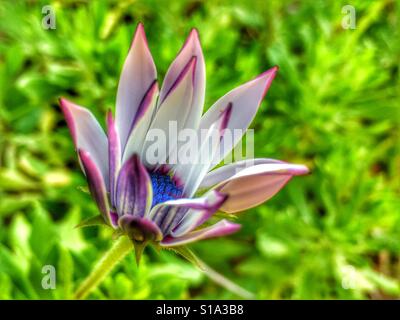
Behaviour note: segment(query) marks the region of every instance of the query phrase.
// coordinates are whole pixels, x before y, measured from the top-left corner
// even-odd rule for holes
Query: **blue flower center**
[[[170,200],[181,198],[183,192],[182,188],[176,186],[174,182],[169,175],[164,174],[155,172],[151,173],[150,172],[150,176],[152,184],[153,194],[152,207],[160,203]]]

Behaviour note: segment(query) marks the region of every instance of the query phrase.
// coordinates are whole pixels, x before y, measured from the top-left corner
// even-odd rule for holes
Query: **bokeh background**
[[[161,80],[192,27],[199,29],[207,67],[207,87],[206,108],[226,92],[275,65],[279,65],[280,70],[252,126],[255,131],[256,156],[271,157],[308,165],[313,170],[310,176],[296,178],[274,198],[263,205],[239,215],[237,221],[244,225],[240,233],[224,238],[205,241],[192,246],[193,250],[212,267],[262,299],[388,299],[400,297],[400,129],[399,73],[400,51],[398,17],[400,10],[399,1],[339,1],[182,1],[12,1],[0,2],[0,299],[67,299],[112,243],[111,232],[104,228],[73,229],[81,220],[97,214],[96,206],[85,191],[86,182],[80,170],[72,142],[57,101],[61,95],[91,109],[103,122],[106,109],[113,108],[120,70],[137,23],[143,21]],[[149,249],[138,269],[131,253],[91,295],[92,299],[158,299],[239,298],[235,294],[217,285],[193,266],[171,252],[158,253]],[[44,290],[41,285],[43,265],[54,265],[57,271],[57,286],[55,290]],[[56,13],[56,30],[42,29],[42,6],[51,4]],[[342,7],[349,4],[356,8],[356,29],[344,29]]]

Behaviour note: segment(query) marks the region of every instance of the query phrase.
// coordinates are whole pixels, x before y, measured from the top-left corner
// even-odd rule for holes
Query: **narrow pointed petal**
[[[96,203],[104,219],[109,225],[113,225],[112,220],[110,214],[110,209],[107,196],[107,192],[104,180],[102,175],[99,169],[95,163],[92,159],[90,154],[83,150],[78,150],[79,155],[86,175],[89,187],[90,192]]]
[[[134,248],[135,254],[136,265],[139,266],[140,264],[141,258],[144,251],[144,250],[148,244],[148,242],[141,242],[133,241]]]
[[[107,187],[108,187],[108,144],[106,135],[98,122],[94,116],[90,111],[63,98],[60,99],[60,104],[72,136],[76,150],[84,150],[90,154],[92,160],[100,171]]]
[[[233,213],[245,210],[256,206],[266,201],[275,195],[293,176],[306,174],[310,171],[303,165],[290,164],[286,163],[269,163],[267,164],[261,164],[250,167],[243,170],[217,185],[214,189],[224,194],[228,195],[228,198],[221,207],[220,210],[229,213]]]
[[[151,122],[156,105],[157,97],[159,92],[158,85],[155,80],[144,97],[139,107],[133,124],[133,128],[130,134],[124,151],[123,158],[123,163],[128,159],[135,153],[142,154],[142,149],[145,138]]]
[[[132,215],[138,217],[143,217],[150,209],[152,201],[152,192],[151,181],[146,169],[141,162],[137,155],[133,155],[122,167],[118,176],[116,188],[116,197],[117,211],[119,216],[128,215]]]
[[[194,163],[184,164],[178,164],[176,167],[176,174],[184,183],[183,193],[189,197],[193,196],[197,190],[201,182],[211,166],[216,154],[219,150],[219,148],[224,131],[228,125],[232,110],[232,104],[230,103],[221,113],[216,122],[212,124],[208,130],[202,129],[207,132],[204,138],[202,139],[201,144],[196,157],[194,157]],[[198,137],[204,137],[200,129],[198,132]]]
[[[75,229],[79,228],[83,228],[95,226],[107,226],[107,224],[102,214],[98,214],[100,215],[93,216],[86,219],[85,219],[78,224],[74,227]]]
[[[179,224],[184,216],[189,212],[194,213],[193,223],[200,221],[204,222],[207,218],[213,214],[222,204],[225,200],[227,196],[222,195],[215,191],[212,191],[205,196],[198,198],[185,198],[167,201],[154,206],[146,218],[150,219],[156,223],[160,227],[164,234],[168,234],[172,230]],[[181,228],[187,228],[186,224]]]
[[[149,243],[154,241],[156,242],[162,240],[162,234],[159,228],[151,221],[144,218],[137,217],[130,215],[125,215],[119,219],[118,223],[121,229],[122,233],[126,234],[131,239],[134,246],[136,262],[138,267],[144,250]]]
[[[124,64],[121,74],[118,87],[116,103],[116,121],[121,141],[122,151],[134,126],[136,115],[141,113],[140,107],[143,99],[153,84],[157,77],[156,68],[147,43],[143,25],[139,24],[136,30],[130,50]]]
[[[205,89],[205,64],[198,33],[194,28],[190,33],[185,43],[175,59],[170,66],[166,74],[160,94],[160,103],[162,103],[171,92],[184,67],[188,64],[192,57],[196,57],[195,73],[193,77],[193,101],[191,107],[193,110],[188,121],[188,127],[196,128],[200,120],[204,103]]]
[[[192,107],[193,97],[195,67],[197,58],[193,57],[189,61],[176,80],[176,81],[170,91],[165,97],[158,110],[151,125],[150,130],[156,129],[164,133],[168,138],[170,124],[176,125],[177,132],[184,128],[187,128],[187,120],[193,111]],[[168,159],[169,155],[168,151],[172,152],[176,147],[176,137],[172,137],[172,139],[168,140],[169,145],[165,148],[164,141],[158,148],[160,151],[157,159],[152,159],[146,156],[146,149],[155,142],[148,141],[151,139],[146,139],[145,147],[143,151],[147,161],[150,161],[150,165],[157,163],[158,164],[165,164],[165,159]]]
[[[200,123],[200,128],[208,129],[217,119],[219,115],[229,103],[233,103],[232,112],[227,129],[228,129],[222,140],[220,147],[220,152],[217,153],[213,163],[219,163],[235,146],[240,140],[242,136],[238,135],[232,137],[232,133],[234,129],[241,129],[243,135],[251,123],[257,111],[260,104],[271,84],[271,83],[275,76],[278,68],[274,67],[265,72],[254,79],[229,92],[217,101],[203,116]]]
[[[108,139],[109,161],[109,179],[110,193],[111,203],[114,208],[116,205],[115,192],[118,173],[120,169],[121,163],[121,146],[118,132],[113,119],[111,111],[110,110],[107,116]]]
[[[213,189],[204,196],[202,198],[206,199],[207,203],[210,204],[208,208],[203,210],[189,209],[186,213],[182,219],[171,231],[171,235],[174,237],[179,237],[193,230],[204,223],[206,221],[219,209],[226,200],[227,196],[218,192]]]
[[[229,164],[225,165],[207,173],[207,174],[202,181],[199,188],[202,189],[210,188],[230,178],[241,171],[251,166],[262,164],[282,164],[286,162],[278,160],[266,158],[257,158],[255,159],[250,159],[239,161]]]
[[[222,220],[217,223],[209,227],[188,233],[181,237],[173,238],[175,237],[169,236],[165,237],[160,243],[161,245],[166,247],[179,246],[205,239],[209,238],[225,236],[233,233],[239,230],[241,226],[238,224],[232,223],[226,220]]]

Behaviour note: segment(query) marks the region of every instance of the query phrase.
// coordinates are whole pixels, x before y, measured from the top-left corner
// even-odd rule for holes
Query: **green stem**
[[[251,300],[255,299],[255,295],[252,293],[241,287],[213,269],[204,262],[201,260],[197,258],[202,270],[205,274],[207,276],[213,281],[229,291],[244,299]]]
[[[74,299],[84,299],[91,291],[97,287],[119,262],[133,249],[133,245],[129,237],[125,236],[121,236],[114,244],[111,248],[102,258],[95,266],[93,270],[80,286],[74,295]]]

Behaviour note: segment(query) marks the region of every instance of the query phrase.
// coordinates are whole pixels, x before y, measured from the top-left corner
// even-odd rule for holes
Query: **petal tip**
[[[226,234],[231,234],[236,232],[240,230],[242,226],[239,224],[230,222],[226,222],[227,232]]]
[[[73,142],[74,142],[75,146],[77,146],[77,131],[74,122],[74,118],[72,113],[70,109],[75,107],[74,104],[73,104],[66,99],[60,96],[59,100],[60,106],[65,118],[66,122],[71,134]]]
[[[199,39],[199,33],[197,28],[193,27],[190,32],[189,37],[195,37],[198,41]]]
[[[83,162],[89,161],[90,159],[90,153],[82,149],[78,149],[78,151],[77,151],[79,156]]]
[[[276,75],[279,68],[278,66],[274,66],[261,74],[256,78],[256,80],[261,79],[264,81],[265,81],[265,85],[261,100],[264,99],[264,98],[272,83]]]
[[[140,21],[137,25],[133,38],[131,45],[131,49],[137,42],[138,41],[140,41],[140,43],[144,43],[144,44],[147,49],[149,48],[147,39],[143,23],[141,22]]]
[[[303,165],[297,165],[297,167],[293,169],[294,175],[306,175],[311,173],[309,168],[307,166]]]
[[[107,125],[110,126],[113,122],[113,114],[111,109],[108,109],[107,112],[106,117],[107,121]]]

